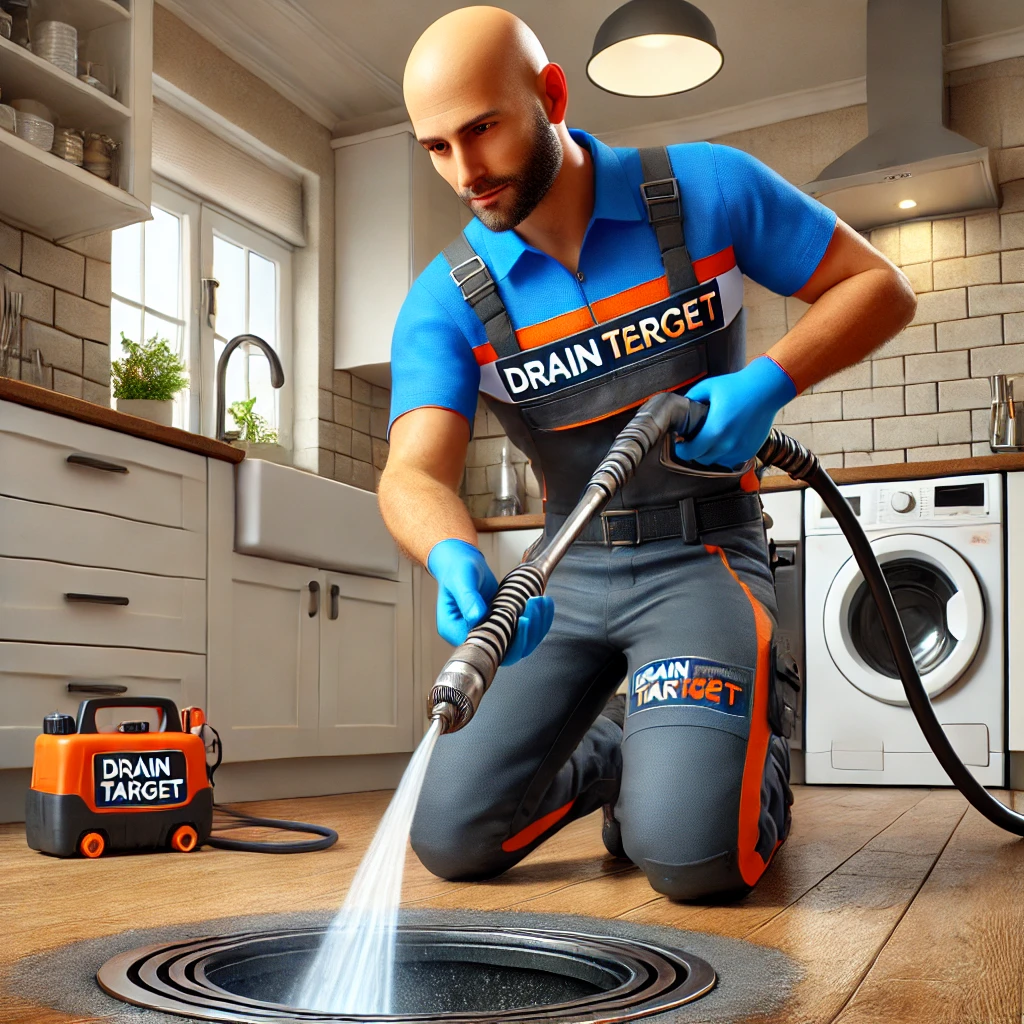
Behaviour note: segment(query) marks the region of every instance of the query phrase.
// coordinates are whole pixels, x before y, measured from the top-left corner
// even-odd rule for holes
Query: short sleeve
[[[480,372],[469,342],[445,308],[419,278],[414,284],[401,308],[393,334],[391,353],[392,390],[389,428],[399,416],[414,409],[429,406],[449,409],[463,416],[472,426],[477,404]]]
[[[712,145],[716,171],[733,241],[733,249],[740,270],[758,283],[781,295],[792,295],[806,284],[821,260],[834,232],[836,213],[801,191],[759,160],[733,147]]]

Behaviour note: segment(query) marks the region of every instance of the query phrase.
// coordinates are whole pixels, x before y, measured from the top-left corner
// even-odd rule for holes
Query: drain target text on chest
[[[185,756],[182,752],[170,750],[151,752],[123,752],[95,755],[94,762],[95,802],[97,807],[130,807],[153,806],[181,803],[187,796]]]

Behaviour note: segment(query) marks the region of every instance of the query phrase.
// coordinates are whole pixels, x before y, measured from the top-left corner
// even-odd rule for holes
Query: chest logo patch
[[[743,718],[747,716],[753,692],[754,674],[752,670],[699,658],[682,656],[647,663],[636,670],[631,679],[628,707],[628,715],[658,707],[671,706],[701,707],[711,711]]]
[[[630,367],[667,351],[688,345],[725,326],[718,282],[713,280],[658,302],[597,325],[563,339],[507,356],[497,361],[497,369],[512,401],[517,404],[546,397],[566,389]]]

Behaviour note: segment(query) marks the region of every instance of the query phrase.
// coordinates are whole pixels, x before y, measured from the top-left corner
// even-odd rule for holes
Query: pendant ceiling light
[[[598,87],[615,94],[638,97],[664,96],[689,91],[714,77],[722,67],[724,57],[718,46],[714,25],[703,12],[685,0],[630,0],[610,15],[601,25],[595,38],[592,55],[587,65],[587,77]]]

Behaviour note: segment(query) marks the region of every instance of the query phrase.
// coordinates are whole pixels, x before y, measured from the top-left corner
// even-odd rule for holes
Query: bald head
[[[476,6],[455,10],[430,25],[415,44],[406,63],[403,86],[406,106],[418,140],[430,153],[435,167],[486,226],[497,231],[517,226],[541,201],[559,172],[568,135],[563,122],[566,98],[565,77],[560,67],[549,63],[541,44],[530,28],[515,15],[496,7]]]
[[[508,11],[488,6],[474,6],[453,11],[431,24],[415,44],[406,63],[403,86],[407,108],[414,125],[419,117],[429,116],[439,110],[460,103],[480,92],[485,82],[501,86],[502,90],[535,90],[537,77],[549,61],[537,37],[523,21]]]

